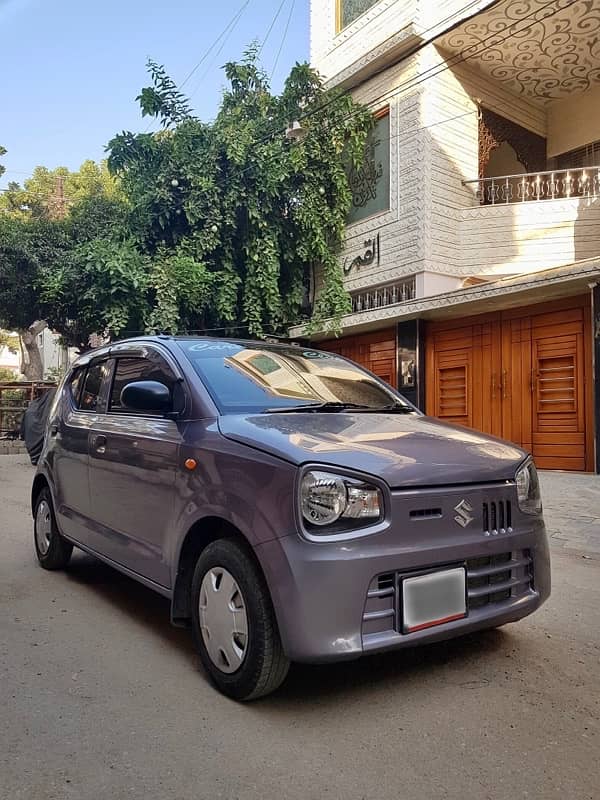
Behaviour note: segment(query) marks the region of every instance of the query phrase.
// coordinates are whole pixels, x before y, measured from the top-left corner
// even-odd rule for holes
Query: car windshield
[[[219,409],[223,414],[275,412],[294,409],[311,411],[311,406],[325,410],[341,410],[345,408],[371,410],[396,408],[401,411],[413,411],[412,407],[385,384],[356,365],[334,354],[301,347],[250,343],[246,345],[235,342],[200,340],[180,340],[179,343],[196,372],[202,379]]]

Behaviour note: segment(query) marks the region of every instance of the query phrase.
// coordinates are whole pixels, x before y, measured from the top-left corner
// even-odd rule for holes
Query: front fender
[[[169,556],[173,581],[176,576],[182,547],[188,533],[195,525],[209,518],[217,518],[236,528],[253,548],[267,541],[296,532],[295,511],[295,489],[296,467],[278,458],[225,438],[220,434],[216,425],[194,423],[194,436],[185,435],[180,456],[182,466],[190,458],[198,464],[192,471],[183,466],[178,470],[176,481],[177,512],[175,526],[176,535],[170,538]]]

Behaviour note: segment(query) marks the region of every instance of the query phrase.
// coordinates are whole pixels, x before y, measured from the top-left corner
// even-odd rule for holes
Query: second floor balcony
[[[463,182],[465,186],[473,188],[474,205],[490,205],[577,198],[592,200],[600,197],[600,165],[596,166],[556,170],[550,170],[532,173],[504,175],[480,178]]]
[[[495,275],[513,275],[558,267],[597,256],[600,252],[600,166],[596,166],[482,178],[464,182],[464,186],[472,188],[472,206],[463,207],[460,212],[460,262],[464,270],[485,278]]]

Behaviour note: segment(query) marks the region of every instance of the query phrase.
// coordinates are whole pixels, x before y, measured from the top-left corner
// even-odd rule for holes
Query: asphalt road
[[[95,800],[128,798],[150,800],[313,798],[432,800],[439,798],[597,800],[600,796],[600,559],[554,547],[553,554],[554,591],[551,600],[535,615],[503,629],[413,651],[326,667],[295,667],[279,693],[253,704],[239,705],[222,697],[211,687],[197,663],[187,632],[170,628],[167,601],[77,551],[67,573],[47,573],[35,565],[27,497],[32,473],[24,457],[0,457],[0,797],[4,800]]]

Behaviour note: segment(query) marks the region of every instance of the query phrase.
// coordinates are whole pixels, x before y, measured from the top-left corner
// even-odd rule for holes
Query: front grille
[[[483,502],[482,517],[483,523],[482,527],[484,535],[489,536],[512,531],[512,510],[510,500],[499,500],[501,501]]]
[[[529,550],[520,550],[470,559],[466,560],[467,580],[467,605],[469,613],[489,605],[498,604],[526,594],[533,588],[533,563]],[[372,580],[368,590],[363,617],[362,636],[377,635],[395,632],[402,633],[400,598],[400,583],[405,574],[400,572],[388,572],[377,576]],[[462,564],[450,564],[439,568],[450,568]]]
[[[528,550],[511,552],[466,560],[467,576],[468,606],[469,610],[500,602],[527,593],[532,587],[532,560]]]

